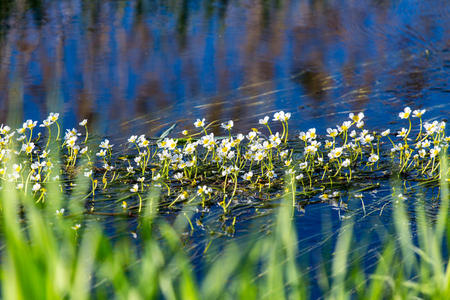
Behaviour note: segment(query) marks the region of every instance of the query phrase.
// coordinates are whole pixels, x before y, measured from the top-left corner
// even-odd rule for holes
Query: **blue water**
[[[428,110],[425,119],[447,118],[450,108],[450,7],[446,0],[425,1],[417,0],[306,1],[301,0],[255,1],[214,0],[178,1],[43,1],[36,0],[19,3],[0,0],[0,120],[5,122],[10,112],[19,113],[23,118],[44,119],[51,110],[62,113],[65,127],[75,126],[80,119],[88,118],[96,135],[109,137],[116,142],[122,141],[131,134],[157,135],[176,122],[175,134],[191,127],[196,118],[205,117],[208,121],[235,119],[236,130],[248,130],[257,125],[258,118],[278,110],[291,111],[290,131],[295,132],[313,127],[324,133],[325,129],[343,121],[350,111],[365,111],[367,127],[374,129],[399,128],[397,113],[407,105]],[[299,237],[299,253],[317,264],[321,253],[332,253],[332,245],[347,210],[323,203],[304,207],[304,211],[296,213],[295,221]],[[381,198],[391,193],[388,179],[377,193],[364,193],[366,206],[374,205],[373,214],[364,216],[359,202],[354,200],[348,205],[355,207],[356,236],[367,238],[366,247],[376,249],[391,223],[389,208],[380,216]],[[220,245],[231,240],[245,240],[252,225],[251,217],[259,214],[250,209],[244,211],[232,235],[217,237],[198,225],[192,235],[190,251],[198,266],[204,249],[211,239]],[[220,208],[214,208],[208,218],[213,227],[219,224],[215,218],[220,214]],[[274,215],[268,211],[267,215],[255,219],[271,221]],[[15,95],[17,85],[23,88],[23,97]],[[368,265],[375,254],[368,252]]]
[[[403,106],[425,107],[432,111],[429,117],[445,115],[448,110],[449,32],[449,6],[443,1],[278,1],[26,1],[25,8],[2,1],[2,34],[0,38],[0,110],[4,120],[8,109],[8,92],[14,79],[19,78],[24,89],[23,113],[26,118],[44,118],[50,110],[63,111],[68,127],[86,116],[95,123],[102,134],[119,136],[137,131],[156,134],[169,124],[180,120],[179,130],[190,127],[194,118],[205,117],[209,120],[235,119],[237,129],[248,129],[255,125],[257,118],[268,112],[282,109],[293,113],[292,129],[315,127],[323,129],[340,122],[348,111],[366,111],[369,126],[385,128]]]

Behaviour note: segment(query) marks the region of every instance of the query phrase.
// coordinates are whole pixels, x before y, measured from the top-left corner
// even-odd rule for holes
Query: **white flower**
[[[280,154],[279,154],[281,159],[285,159],[288,155],[288,150],[283,150],[285,151],[280,152]]]
[[[114,168],[114,166],[112,166],[107,163],[106,162],[103,166],[103,168],[107,170],[108,171],[115,169]]]
[[[375,137],[369,134],[368,134],[364,136],[362,140],[362,144],[364,144],[371,143],[373,140],[374,138]]]
[[[341,147],[336,147],[336,148],[332,150],[329,154],[329,157],[332,158],[338,158],[342,155],[343,151],[343,148]]]
[[[280,145],[281,144],[281,140],[279,136],[279,135],[278,131],[275,135],[271,135],[269,136],[269,140],[276,145]]]
[[[382,136],[385,137],[389,135],[390,133],[390,129],[388,129],[384,131],[381,133]]]
[[[143,138],[138,140],[139,143],[138,144],[139,147],[142,148],[148,147],[150,143],[144,136]]]
[[[411,113],[411,109],[409,107],[405,107],[407,108],[404,108],[404,111],[399,113],[399,117],[402,119],[407,119],[409,118]]]
[[[72,148],[76,145],[76,142],[78,137],[76,136],[72,136],[65,142],[67,143],[67,147]]]
[[[167,144],[168,144],[167,148],[171,150],[174,150],[176,148],[178,140],[173,139],[169,139]]]
[[[140,157],[142,156],[138,156],[134,158],[134,162],[137,164],[139,164],[140,163],[142,158]]]
[[[401,130],[397,132],[397,137],[405,137],[408,131],[406,128],[402,128]]]
[[[59,113],[55,113],[51,112],[48,117],[48,120],[53,123],[57,121],[59,117]]]
[[[28,154],[30,154],[35,147],[35,144],[33,142],[29,142],[31,143],[23,144],[22,145],[21,151],[24,151]]]
[[[80,229],[81,228],[81,224],[76,224],[70,228],[72,228],[72,229],[76,231]]]
[[[350,119],[352,120],[356,123],[360,122],[364,117],[364,114],[365,113],[361,112],[356,115],[354,113],[350,113],[349,116]]]
[[[113,147],[113,145],[111,145],[108,139],[105,139],[104,142],[103,140],[99,146],[101,148],[105,149],[109,149]]]
[[[303,141],[306,142],[308,138],[305,132],[300,132],[298,138]]]
[[[230,167],[226,167],[222,172],[222,174],[221,172],[222,176],[226,176],[230,174],[231,173],[231,169]]]
[[[139,188],[138,184],[134,184],[132,187],[131,189],[130,187],[130,192],[134,193],[138,192]]]
[[[318,197],[322,200],[328,200],[330,198],[328,194],[326,193],[323,194]]]
[[[243,179],[246,180],[250,181],[253,175],[253,173],[254,172],[250,171],[248,172],[243,175]]]
[[[430,158],[434,158],[434,157],[438,156],[441,150],[442,149],[438,146],[433,147],[435,148],[430,149]]]
[[[204,148],[208,148],[209,151],[215,144],[216,143],[214,138],[214,134],[212,132],[211,134],[203,136],[200,140],[199,142]]]
[[[28,121],[24,122],[22,127],[25,128],[27,128],[31,130],[32,129],[37,125],[37,121],[27,120]]]
[[[350,165],[350,161],[348,158],[346,159],[342,162],[342,167],[346,167],[345,168],[349,166]]]
[[[303,169],[307,168],[308,164],[308,162],[303,162],[299,164],[299,168],[303,170]]]
[[[439,122],[435,121],[431,123],[426,122],[424,123],[424,127],[426,130],[427,135],[431,135],[435,133],[438,129]]]
[[[284,111],[280,111],[282,112],[276,112],[274,115],[273,121],[282,121],[282,118],[284,118]]]
[[[334,141],[332,141],[326,140],[325,143],[324,147],[327,149],[332,147],[334,143]]]
[[[208,187],[205,185],[201,186],[198,186],[197,194],[201,196],[202,195],[210,195],[212,193],[212,189]]]
[[[413,117],[419,118],[423,116],[423,114],[427,111],[424,109],[422,110],[414,110],[413,113]]]
[[[47,119],[42,122],[44,123],[39,126],[41,127],[47,127],[53,124],[52,123],[52,122]]]
[[[166,138],[160,142],[158,142],[158,146],[159,148],[163,148],[172,150],[176,148],[177,142],[178,141],[170,138]]]
[[[158,156],[161,161],[162,161],[166,159],[171,159],[172,156],[171,155],[169,151],[165,149],[165,151],[164,149],[161,153],[157,153]]]
[[[376,154],[371,154],[371,155],[368,160],[370,161],[368,162],[374,163],[378,161],[379,160],[379,156]]]
[[[11,129],[9,126],[2,124],[0,126],[0,134],[4,134],[3,135],[8,133]]]
[[[13,164],[13,168],[14,172],[18,173],[20,172],[22,168],[22,164],[18,165],[19,164]]]
[[[231,129],[234,125],[234,124],[233,120],[229,120],[227,123],[223,123],[222,122],[221,127],[227,130],[231,130]]]
[[[96,156],[100,157],[104,157],[106,154],[106,150],[102,149],[97,153],[96,152]]]
[[[185,147],[183,153],[189,155],[193,153],[196,149],[197,144],[195,143],[187,143]]]
[[[328,135],[327,136],[334,138],[338,135],[338,130],[336,129],[328,128],[327,131]]]
[[[88,120],[86,119],[85,119],[78,124],[81,126],[85,126],[87,124]]]
[[[269,116],[265,116],[263,119],[259,119],[259,124],[263,125],[267,125],[269,120]]]
[[[32,181],[39,181],[41,179],[41,175],[39,173],[35,173],[31,175],[30,178]]]
[[[266,157],[266,155],[264,151],[257,151],[254,156],[254,159],[258,162],[262,160]]]
[[[350,121],[346,121],[340,126],[338,126],[338,130],[341,132],[345,132],[346,131],[351,127],[352,123]]]
[[[84,172],[84,176],[87,177],[91,177],[91,176],[93,172],[91,169],[90,171]]]
[[[287,175],[295,175],[295,170],[291,168],[285,171],[286,176]]]
[[[420,149],[418,152],[419,156],[422,158],[424,158],[426,155],[426,150],[424,149]]]
[[[312,154],[314,155],[318,149],[317,147],[313,145],[310,145],[306,147],[305,150],[305,154]]]
[[[304,178],[304,175],[301,173],[295,177],[297,180],[300,180]]]
[[[64,214],[65,210],[64,208],[60,208],[62,209],[57,210],[59,209],[56,210],[56,215],[58,216],[62,216]]]
[[[317,128],[312,128],[308,130],[306,134],[306,137],[308,140],[315,139],[317,138],[316,129]]]
[[[82,134],[78,133],[77,129],[73,128],[71,130],[67,129],[65,134],[64,139],[67,140],[74,136],[79,136]]]
[[[128,140],[129,143],[135,143],[137,139],[137,135],[132,135]]]
[[[283,111],[279,111],[281,112],[277,112],[274,114],[274,118],[273,121],[276,121],[285,122],[290,119],[291,115],[290,113],[286,113]]]
[[[250,131],[246,136],[246,138],[250,141],[251,141],[257,136],[257,132],[253,131]]]
[[[201,119],[203,120],[198,119],[194,122],[194,126],[197,128],[202,127],[204,127],[205,123],[205,118]]]
[[[36,192],[37,191],[41,189],[41,184],[37,183],[35,183],[32,188],[32,191]]]
[[[422,148],[426,148],[430,147],[431,143],[430,140],[426,139],[427,140],[422,141],[421,146]]]
[[[277,174],[272,170],[271,170],[267,172],[266,175],[268,178],[276,178],[277,176]]]

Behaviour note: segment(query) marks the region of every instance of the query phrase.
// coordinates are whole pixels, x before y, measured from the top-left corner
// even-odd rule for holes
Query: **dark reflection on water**
[[[282,1],[212,1],[24,1],[0,1],[0,115],[4,120],[9,109],[23,108],[25,117],[42,118],[50,111],[64,111],[69,126],[77,119],[87,117],[100,126],[102,133],[120,136],[135,131],[155,134],[174,121],[182,121],[179,129],[190,124],[195,117],[205,117],[209,120],[234,118],[239,129],[249,129],[261,114],[279,109],[293,111],[293,128],[330,126],[344,117],[340,113],[352,110],[367,110],[372,125],[387,126],[386,113],[394,115],[404,104],[436,108],[432,113],[440,116],[448,108],[449,30],[450,10],[445,1]],[[8,106],[13,80],[23,87],[23,104]]]

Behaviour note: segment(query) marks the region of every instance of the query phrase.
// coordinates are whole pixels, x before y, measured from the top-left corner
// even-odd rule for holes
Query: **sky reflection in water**
[[[62,110],[69,126],[85,116],[98,125],[101,133],[119,136],[133,132],[156,134],[176,121],[180,121],[179,131],[191,125],[194,118],[205,117],[209,120],[235,119],[238,130],[250,129],[263,114],[281,109],[293,112],[292,128],[297,130],[312,127],[324,128],[340,122],[348,111],[367,110],[369,126],[386,127],[396,113],[405,105],[430,108],[433,116],[442,116],[448,107],[449,31],[450,10],[444,1],[211,1],[186,1],[25,1],[20,5],[2,1],[0,7],[1,34],[0,39],[0,110],[5,120],[13,81],[17,80],[24,90],[23,110],[26,118],[44,118],[49,111]]]

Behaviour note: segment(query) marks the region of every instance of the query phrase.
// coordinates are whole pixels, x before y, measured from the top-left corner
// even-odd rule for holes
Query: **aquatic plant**
[[[113,242],[104,234],[101,224],[94,220],[87,220],[85,214],[74,214],[81,204],[77,199],[62,192],[56,182],[49,184],[44,205],[37,206],[32,193],[24,194],[22,190],[17,190],[13,181],[3,181],[0,202],[0,209],[2,254],[0,274],[2,296],[6,299],[58,299],[63,298],[84,299],[113,297],[123,299],[154,299],[163,297],[169,299],[286,299],[307,299],[310,295],[310,282],[307,277],[309,268],[303,268],[298,262],[298,242],[292,216],[294,209],[291,203],[296,197],[296,177],[288,174],[285,178],[285,191],[276,214],[272,233],[261,237],[249,236],[250,240],[243,246],[232,240],[216,259],[205,263],[204,275],[199,278],[194,275],[195,268],[184,250],[182,234],[189,225],[181,213],[171,225],[157,215],[157,208],[160,197],[160,188],[154,187],[145,195],[139,234],[141,246],[131,243],[128,236]],[[389,200],[394,212],[395,236],[384,241],[384,250],[378,254],[375,266],[369,272],[352,257],[361,254],[351,249],[354,244],[351,220],[343,221],[332,259],[330,269],[325,268],[317,280],[321,283],[321,295],[326,298],[335,299],[425,298],[430,299],[446,299],[450,294],[450,270],[447,252],[443,248],[448,247],[449,222],[447,217],[449,204],[447,158],[441,155],[440,176],[441,203],[436,223],[428,219],[420,201],[416,202],[417,220],[417,240],[413,236],[413,227],[405,209],[404,198],[397,193],[403,188],[394,180]],[[90,188],[88,177],[79,177],[75,186],[82,191]],[[61,209],[54,213],[54,209],[63,203],[71,203],[72,215],[64,217],[65,211]],[[89,221],[89,229],[84,225]]]
[[[84,199],[89,201],[91,210],[95,210],[95,193],[109,194],[111,185],[116,190],[128,190],[130,195],[116,202],[125,210],[136,210],[142,212],[142,196],[152,186],[159,186],[167,191],[167,201],[162,200],[169,208],[181,203],[200,202],[203,208],[212,203],[219,203],[226,213],[238,193],[265,193],[270,196],[271,188],[283,186],[283,174],[293,175],[301,188],[297,193],[298,197],[308,197],[319,193],[322,200],[340,196],[332,187],[350,185],[370,172],[384,176],[388,173],[395,172],[412,180],[435,180],[439,177],[440,152],[447,153],[449,137],[445,135],[445,122],[423,122],[422,117],[426,110],[411,110],[408,106],[398,116],[408,121],[408,128],[401,128],[395,135],[388,129],[380,132],[365,130],[364,113],[349,114],[349,120],[333,128],[328,128],[326,136],[320,138],[315,128],[299,133],[298,138],[288,139],[288,124],[291,114],[281,111],[274,114],[272,121],[282,124],[282,132],[273,132],[269,116],[259,119],[262,130],[254,129],[247,133],[232,134],[233,120],[221,124],[227,135],[219,138],[208,132],[210,124],[203,119],[193,122],[196,129],[191,132],[183,131],[184,138],[170,138],[167,132],[159,138],[150,138],[143,135],[132,135],[120,149],[105,138],[98,145],[89,140],[88,121],[83,119],[79,124],[83,129],[67,129],[62,139],[58,113],[52,113],[39,125],[48,131],[36,133],[37,121],[26,120],[20,128],[14,129],[2,124],[0,128],[0,172],[1,180],[13,182],[18,190],[34,195],[36,202],[46,202],[46,184],[52,181],[59,181],[61,189],[71,190],[75,176],[86,176],[91,182],[91,189]],[[54,172],[55,159],[64,166],[61,172]],[[17,161],[10,168],[6,167],[9,160]],[[419,119],[415,131],[412,124],[414,119]],[[13,148],[19,142],[19,151]],[[131,205],[127,202],[134,202],[138,205]],[[88,162],[81,165],[80,160]],[[56,155],[48,155],[53,151]]]
[[[0,180],[14,183],[17,189],[26,194],[32,193],[37,203],[46,201],[47,184],[54,181],[59,182],[61,189],[67,192],[73,188],[73,180],[78,176],[84,176],[90,180],[90,191],[84,197],[91,211],[96,210],[95,199],[97,193],[107,194],[116,191],[128,190],[130,194],[116,201],[125,211],[134,210],[141,214],[143,202],[142,196],[152,186],[162,187],[167,192],[166,200],[161,199],[161,203],[170,208],[182,203],[198,202],[206,210],[208,205],[218,203],[226,213],[238,194],[271,195],[272,187],[282,187],[284,174],[292,175],[301,187],[296,191],[297,199],[318,194],[321,200],[339,198],[339,191],[332,188],[349,186],[367,176],[368,172],[377,176],[396,173],[411,180],[434,181],[439,177],[440,153],[447,153],[449,137],[445,135],[445,122],[423,122],[422,117],[426,110],[412,110],[407,106],[398,116],[407,121],[408,126],[392,134],[390,129],[378,132],[365,129],[364,113],[349,114],[349,120],[333,128],[328,128],[326,136],[320,137],[314,127],[299,133],[298,138],[288,139],[288,124],[291,114],[281,111],[274,114],[272,121],[282,124],[282,132],[272,131],[269,115],[261,119],[262,130],[254,129],[247,133],[232,134],[233,120],[220,124],[227,134],[219,138],[208,132],[210,125],[203,119],[195,120],[193,132],[183,131],[184,138],[168,137],[169,131],[158,138],[150,138],[143,135],[132,135],[126,144],[119,147],[104,138],[99,144],[89,141],[88,120],[83,120],[79,124],[83,129],[67,129],[62,138],[58,113],[51,113],[38,127],[46,128],[46,132],[36,132],[37,121],[26,120],[20,128],[14,129],[2,124],[0,128]],[[62,171],[55,171],[54,165],[62,163]],[[413,119],[418,119],[417,126],[413,128]],[[10,160],[17,162],[8,167]],[[14,148],[18,142],[19,150]],[[138,203],[131,206],[129,202]]]

